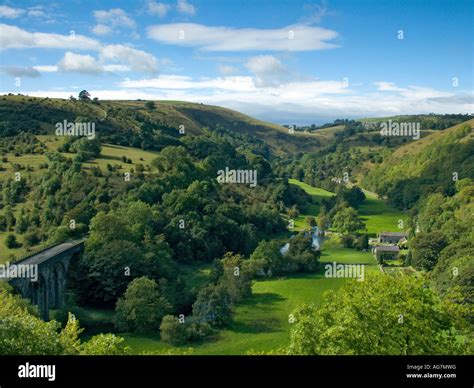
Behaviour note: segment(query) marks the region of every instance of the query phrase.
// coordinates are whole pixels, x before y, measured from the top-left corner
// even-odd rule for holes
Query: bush
[[[230,323],[232,316],[232,300],[224,285],[218,285],[220,286],[210,285],[201,290],[198,294],[196,301],[193,305],[193,314],[199,323],[205,323],[215,327],[222,327]]]
[[[200,341],[207,337],[211,335],[214,331],[208,324],[204,323],[195,322],[191,322],[186,324],[186,329],[187,333],[188,341],[193,342],[195,342]]]
[[[29,232],[27,232],[24,236],[24,241],[26,246],[32,246],[37,245],[40,241],[40,239],[37,233],[33,231]]]
[[[170,315],[166,315],[163,319],[160,328],[161,337],[162,341],[166,342],[173,345],[182,345],[186,343],[188,339],[188,334],[184,323],[181,323],[178,318]]]
[[[8,234],[5,240],[5,244],[7,248],[12,249],[16,248],[20,246],[21,246],[18,242],[16,236],[13,234]]]
[[[348,235],[345,235],[341,237],[341,242],[344,247],[349,248],[353,248],[354,246],[354,239],[353,237]]]
[[[123,297],[118,300],[116,307],[116,314],[114,322],[118,330],[139,332],[143,333],[159,331],[162,319],[171,307],[165,298],[161,296],[155,281],[144,277],[134,279],[129,285]]]

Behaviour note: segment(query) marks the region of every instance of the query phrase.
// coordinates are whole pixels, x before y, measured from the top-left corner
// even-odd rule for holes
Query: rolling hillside
[[[154,101],[155,108],[150,109],[145,106],[146,101],[112,101],[84,102],[72,100],[41,98],[17,95],[0,96],[0,134],[12,135],[21,131],[31,131],[38,134],[53,133],[55,123],[65,120],[72,121],[96,122],[96,131],[109,142],[123,145],[136,146],[130,138],[148,129],[161,129],[166,135],[177,136],[177,129],[184,128],[186,133],[199,134],[204,126],[212,130],[220,126],[239,133],[252,135],[266,142],[276,154],[308,150],[312,150],[325,140],[325,135],[296,133],[290,134],[288,129],[278,125],[264,122],[230,109],[215,106],[179,101]]]
[[[474,178],[474,120],[467,121],[444,130],[433,133],[415,142],[411,142],[399,147],[379,165],[373,168],[363,181],[363,186],[380,194],[390,196],[394,204],[401,208],[407,208],[417,201],[421,192],[429,192],[434,190],[452,194],[455,181],[465,178]]]

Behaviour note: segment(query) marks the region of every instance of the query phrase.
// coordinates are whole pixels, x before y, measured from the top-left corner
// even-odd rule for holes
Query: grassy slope
[[[295,228],[294,230],[298,231],[303,230],[308,228],[307,217],[311,216],[315,217],[319,211],[319,203],[321,199],[332,196],[335,194],[320,188],[313,187],[303,182],[299,181],[295,179],[289,179],[289,183],[298,186],[304,190],[310,195],[315,203],[308,206],[308,210],[304,213],[300,213],[295,220]]]
[[[372,193],[365,191],[366,198],[362,205],[359,208],[359,214],[361,218],[365,223],[369,234],[376,234],[377,232],[388,231],[395,232],[404,230],[404,228],[399,229],[398,226],[399,220],[403,220],[403,226],[406,226],[407,216],[401,211],[396,209],[385,202]]]
[[[193,344],[193,354],[231,355],[244,354],[251,350],[262,351],[268,351],[288,344],[291,325],[289,321],[289,316],[300,303],[307,303],[320,304],[325,290],[336,289],[341,286],[346,279],[325,278],[323,268],[318,274],[300,274],[278,279],[264,280],[254,282],[252,296],[236,307],[233,322],[227,329],[220,332],[215,340],[198,344]],[[337,243],[328,241],[320,262],[331,262],[367,264],[367,271],[378,271],[376,263],[370,252],[358,252],[354,250],[340,247]],[[134,353],[161,351],[166,350],[178,353],[187,347],[175,348],[162,342],[157,338],[145,337],[132,334],[125,334],[126,344],[130,346]]]
[[[439,150],[440,146],[446,147],[458,143],[465,143],[470,140],[474,139],[474,119],[472,119],[441,131],[437,131],[417,141],[410,142],[396,149],[391,156],[385,159],[383,163],[372,170],[366,178],[367,183],[377,184],[380,179],[388,180],[392,182],[409,178],[417,178],[421,176],[425,170],[435,163],[442,165],[445,160],[440,157]],[[470,127],[471,131],[464,131],[465,126]],[[452,155],[453,158],[457,155]]]
[[[400,231],[397,224],[401,219],[405,225],[406,221],[406,216],[403,212],[396,209],[389,205],[384,201],[378,198],[375,193],[364,190],[366,197],[364,202],[359,209],[359,213],[362,219],[366,224],[369,234],[375,234],[384,231]],[[305,183],[291,178],[289,182],[302,188],[317,202],[322,198],[331,196],[335,194],[322,189],[313,187]],[[295,221],[295,230],[302,230],[307,228],[308,224],[306,220],[308,216],[317,216],[319,205],[315,204],[310,206],[308,211],[299,215]]]
[[[129,147],[110,145],[103,145],[100,157],[92,160],[84,164],[85,168],[89,168],[93,166],[99,166],[105,173],[107,164],[113,165],[117,164],[123,167],[120,171],[120,175],[128,171],[139,163],[146,165],[150,164],[154,157],[156,157],[157,153]],[[47,163],[47,159],[45,155],[28,155],[16,157],[11,154],[6,154],[10,162],[25,165],[30,165],[34,170],[30,172],[22,171],[23,176],[42,174],[45,170],[39,169],[39,165],[43,163]],[[0,232],[0,263],[5,263],[12,254],[19,257],[27,253],[26,248],[22,247],[14,249],[6,249],[5,242],[6,235],[14,232]],[[55,151],[62,143],[65,139],[59,139],[51,135],[37,136],[47,146],[48,150]],[[13,177],[14,171],[10,163],[2,163],[6,170],[0,172],[0,180]],[[15,207],[15,213],[19,214],[22,207],[32,207],[32,203],[28,201],[20,204]],[[122,155],[132,159],[132,164],[123,163],[121,160]],[[22,242],[22,235],[17,235],[18,241]],[[122,180],[122,177],[113,177],[117,181]],[[64,154],[68,156],[72,157],[76,154]],[[0,214],[4,213],[4,209],[0,209]]]
[[[74,120],[77,116],[84,117],[93,122],[100,122],[118,131],[127,130],[139,131],[140,123],[133,115],[137,112],[155,122],[167,125],[173,128],[178,128],[183,124],[187,133],[196,134],[200,133],[203,127],[213,128],[218,124],[237,132],[250,134],[265,141],[278,154],[309,150],[319,146],[320,142],[324,142],[328,135],[298,133],[290,134],[288,129],[276,124],[265,122],[227,108],[181,101],[155,101],[155,109],[150,111],[145,108],[145,101],[106,100],[100,101],[100,105],[60,99],[48,99],[23,96],[0,96],[0,111],[6,113],[14,111],[18,112],[12,116],[8,116],[8,120],[22,120],[22,112],[26,113],[34,108],[34,112],[41,112],[40,124],[43,129],[52,132],[56,121],[65,119]],[[52,111],[55,115],[53,121],[45,121],[44,117],[51,118]],[[119,110],[121,114],[108,113]],[[37,120],[39,116],[32,118]]]

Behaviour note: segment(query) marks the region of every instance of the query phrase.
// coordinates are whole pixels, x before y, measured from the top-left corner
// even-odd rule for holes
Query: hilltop
[[[137,136],[148,130],[160,130],[163,136],[177,137],[181,128],[188,134],[200,134],[204,128],[215,129],[221,127],[243,134],[251,135],[265,142],[275,154],[280,154],[311,150],[320,145],[325,139],[325,135],[297,133],[290,134],[288,128],[256,119],[228,108],[181,101],[153,101],[154,108],[147,107],[147,101],[141,100],[130,101],[122,100],[84,101],[34,97],[19,95],[9,95],[0,97],[0,136],[11,136],[24,131],[40,134],[53,134],[55,123],[65,120],[71,121],[96,122],[96,131],[108,142],[121,145],[138,147],[142,146],[137,140]]]

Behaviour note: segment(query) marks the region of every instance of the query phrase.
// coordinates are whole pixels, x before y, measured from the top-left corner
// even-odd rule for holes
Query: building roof
[[[387,246],[384,245],[375,247],[376,252],[377,251],[386,252],[399,252],[399,247],[397,246]]]
[[[406,237],[406,233],[404,232],[382,232],[378,235],[380,235],[380,237],[386,236],[387,237]]]

